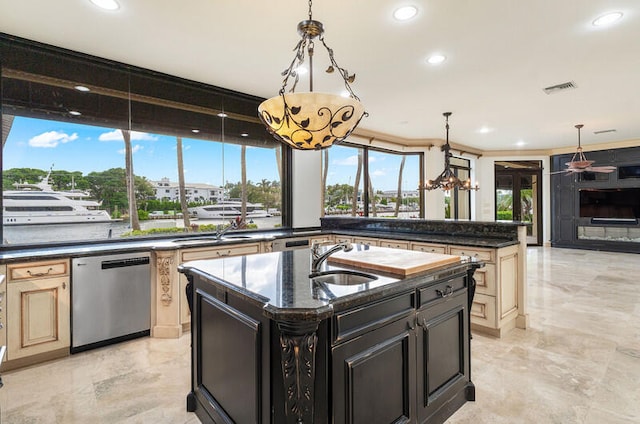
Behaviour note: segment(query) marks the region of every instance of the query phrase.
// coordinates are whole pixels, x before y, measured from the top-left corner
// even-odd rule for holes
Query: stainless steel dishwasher
[[[75,258],[72,261],[72,278],[71,297],[72,301],[71,330],[71,353],[74,353],[150,334],[150,309],[151,303],[150,256],[147,252]]]

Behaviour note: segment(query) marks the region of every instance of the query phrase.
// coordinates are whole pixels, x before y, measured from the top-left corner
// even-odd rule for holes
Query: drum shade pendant
[[[297,53],[288,68],[282,72],[284,79],[278,95],[261,103],[258,108],[258,115],[270,133],[278,140],[296,149],[313,150],[322,150],[342,141],[350,135],[363,117],[367,115],[362,104],[349,85],[355,80],[355,74],[349,74],[347,70],[338,66],[331,48],[325,43],[323,23],[312,19],[312,2],[309,1],[308,20],[301,21],[297,28],[301,39],[293,50]],[[338,72],[343,79],[348,97],[335,94],[313,92],[313,58],[315,37],[319,40],[328,52],[330,63],[325,72],[329,73]],[[308,56],[309,92],[294,92],[299,79],[306,55]],[[287,87],[291,81],[291,88],[287,91]]]
[[[449,136],[449,125],[448,120],[452,113],[446,111],[443,115],[446,121],[446,143],[440,148],[445,154],[445,167],[442,173],[434,180],[428,180],[425,184],[425,186],[420,188],[427,190],[440,189],[447,191],[457,188],[463,190],[478,190],[479,187],[477,183],[473,186],[470,179],[464,180],[460,180],[453,172],[450,165],[450,159],[453,155],[450,153]]]

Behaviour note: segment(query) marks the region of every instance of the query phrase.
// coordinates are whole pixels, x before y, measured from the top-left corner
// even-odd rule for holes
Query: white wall
[[[551,229],[550,198],[551,189],[550,182],[550,160],[548,156],[482,156],[476,162],[476,175],[481,189],[476,194],[476,219],[479,221],[495,221],[495,176],[494,167],[496,161],[541,160],[543,165],[542,178],[542,203],[543,235],[542,242],[548,244],[550,240]]]
[[[293,207],[293,228],[320,227],[320,214],[322,209],[321,200],[322,181],[321,176],[321,163],[322,153],[319,151],[311,151],[293,150],[293,164],[292,199]]]

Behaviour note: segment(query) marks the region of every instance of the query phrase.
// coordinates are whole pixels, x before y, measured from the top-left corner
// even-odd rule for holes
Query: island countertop
[[[467,257],[463,257],[454,263],[405,276],[325,262],[322,266],[321,272],[344,270],[363,272],[377,278],[372,281],[355,285],[317,284],[310,276],[311,253],[309,249],[298,250],[277,252],[187,262],[179,266],[179,271],[186,274],[191,273],[202,275],[210,282],[240,294],[247,300],[257,305],[262,305],[267,316],[273,319],[320,320],[337,312],[359,304],[415,288],[419,284],[423,285],[430,281],[437,281],[454,273],[464,272],[472,261],[475,268],[483,265]],[[354,245],[354,252],[361,250],[390,251],[395,255],[414,254],[418,252],[406,252],[396,249],[358,245]]]

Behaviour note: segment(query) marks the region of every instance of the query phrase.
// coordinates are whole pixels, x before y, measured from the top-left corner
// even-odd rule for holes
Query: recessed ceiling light
[[[73,88],[77,90],[78,91],[84,92],[88,92],[91,90],[88,87],[80,85],[78,85]]]
[[[595,19],[592,23],[593,25],[598,27],[601,26],[606,26],[611,24],[621,19],[624,13],[620,12],[611,12],[603,15]]]
[[[486,126],[482,126],[478,131],[479,133],[484,134],[489,133],[493,131],[493,129]]]
[[[225,114],[227,113],[221,112],[217,114],[218,117],[225,118],[229,115]]]
[[[120,6],[116,0],[90,0],[93,4],[105,10],[109,10],[111,11],[119,9]]]
[[[295,71],[298,73],[296,74],[302,75],[306,74],[308,71],[306,67],[304,66],[298,66]]]
[[[443,63],[446,59],[447,58],[443,55],[439,54],[434,54],[427,59],[427,62],[430,64],[435,65]]]
[[[241,135],[240,133],[241,137],[247,137],[250,135],[247,133],[241,133]]]
[[[73,110],[70,110],[68,113],[73,116],[78,116],[82,115],[81,112]]]
[[[519,147],[525,146],[527,143],[525,141],[521,140],[518,141],[514,144]]]
[[[198,133],[201,131],[198,129],[192,129],[191,132],[194,133]]]
[[[404,6],[399,8],[395,10],[393,14],[394,18],[400,21],[404,21],[409,20],[417,15],[418,11],[417,7],[412,5]]]

